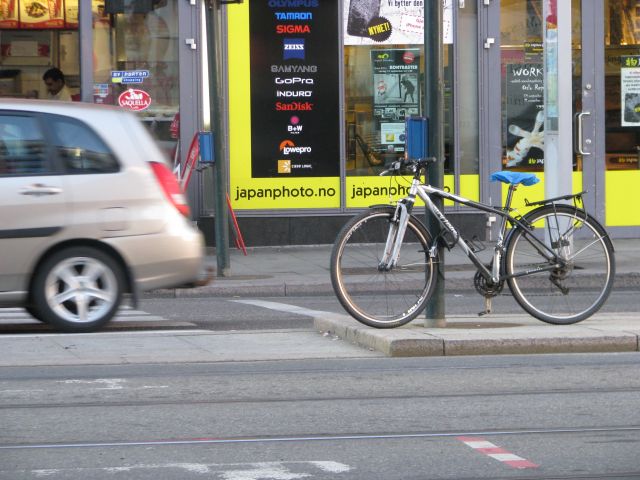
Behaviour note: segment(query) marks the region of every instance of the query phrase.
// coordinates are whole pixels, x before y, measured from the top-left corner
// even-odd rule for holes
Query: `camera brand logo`
[[[306,21],[313,20],[313,12],[274,12],[275,18],[279,21]]]
[[[277,169],[278,173],[284,174],[288,174],[291,173],[292,168],[291,167],[291,160],[288,160],[284,159],[282,160],[278,160],[277,165]]]
[[[294,142],[288,139],[281,142],[279,148],[280,152],[284,155],[297,154],[311,153],[312,148],[308,146],[296,146]]]
[[[301,121],[299,117],[295,115],[293,115],[290,119],[289,124],[287,127],[288,133],[292,135],[297,135],[303,132],[303,125],[300,123]]]
[[[311,29],[309,25],[302,24],[277,24],[276,27],[276,34],[307,34],[311,33]]]
[[[283,59],[286,60],[296,59],[305,60],[305,38],[283,38]]]

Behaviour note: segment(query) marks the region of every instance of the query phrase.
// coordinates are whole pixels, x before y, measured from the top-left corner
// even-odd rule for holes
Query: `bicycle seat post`
[[[509,187],[506,200],[503,208],[504,208],[505,212],[509,212],[511,208],[512,198],[513,200],[513,195],[517,188],[517,184],[510,184]]]

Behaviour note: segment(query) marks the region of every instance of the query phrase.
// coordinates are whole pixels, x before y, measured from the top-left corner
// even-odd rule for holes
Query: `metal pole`
[[[221,57],[220,49],[222,44],[220,18],[220,7],[217,1],[206,2],[208,11],[204,12],[206,17],[207,45],[208,56],[207,61],[209,76],[209,87],[210,123],[214,141],[214,155],[215,161],[213,165],[214,200],[215,222],[215,236],[217,267],[217,276],[228,276],[230,268],[229,251],[229,240],[228,213],[226,199],[226,171],[222,145],[222,128],[223,122],[221,121],[222,109],[220,103],[221,98],[219,73],[220,73],[218,62]]]
[[[544,86],[545,123],[544,130],[544,153],[545,197],[550,198],[570,194],[572,189],[573,152],[572,113],[572,50],[571,37],[572,33],[571,2],[552,0],[545,0],[543,5],[544,29]]]
[[[425,111],[429,121],[429,143],[430,155],[437,158],[438,162],[430,166],[428,170],[428,182],[435,187],[440,188],[444,187],[444,129],[443,96],[444,89],[442,24],[443,20],[442,1],[426,1],[425,6],[425,56],[426,80]],[[437,265],[437,277],[434,293],[427,305],[425,323],[425,327],[446,327],[444,288],[445,284],[444,269],[444,247],[438,247],[438,256],[440,261]],[[427,212],[426,217],[426,223],[432,235],[437,236],[440,231],[440,223]],[[436,205],[441,211],[444,207],[442,199],[435,199]]]

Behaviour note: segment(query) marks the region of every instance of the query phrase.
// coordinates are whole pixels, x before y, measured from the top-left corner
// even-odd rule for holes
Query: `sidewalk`
[[[369,350],[378,351],[390,356],[404,356],[551,353],[622,351],[638,351],[640,343],[640,299],[636,311],[618,315],[599,314],[576,325],[558,326],[546,324],[525,314],[507,315],[493,314],[482,318],[474,314],[447,318],[447,328],[424,328],[422,319],[402,328],[387,330],[372,329],[361,324],[345,314],[328,314],[314,317],[314,325],[319,332],[340,338]],[[180,297],[213,295],[228,296],[288,296],[332,293],[329,274],[330,245],[307,247],[252,248],[246,257],[236,250],[230,251],[231,275],[227,277],[215,277],[211,284],[197,289],[175,291],[175,295]],[[615,240],[616,258],[616,281],[614,287],[640,291],[640,239]],[[447,291],[466,290],[473,289],[473,269],[459,251],[445,254]],[[216,258],[209,255],[208,264],[215,266]]]
[[[376,330],[360,324],[345,314],[304,311],[314,318],[315,331],[307,330],[242,331],[214,332],[205,330],[117,331],[72,335],[49,333],[34,335],[0,335],[0,366],[70,365],[291,360],[313,358],[333,358],[389,356],[424,356],[638,351],[640,343],[640,300],[635,311],[622,314],[597,314],[584,322],[568,326],[548,325],[525,314],[476,316],[475,311],[466,316],[447,316],[447,328],[425,328],[423,319],[398,329]],[[145,297],[203,297],[210,296],[233,297],[280,297],[332,293],[329,275],[330,246],[301,247],[251,248],[247,257],[237,250],[231,249],[231,276],[217,277],[207,286],[191,289],[160,290],[147,293]],[[617,270],[615,287],[640,292],[640,240],[619,240],[615,242]],[[447,254],[444,259],[449,270],[445,274],[447,291],[472,289],[473,270],[461,268],[461,257]],[[215,266],[216,257],[207,256],[208,265]]]

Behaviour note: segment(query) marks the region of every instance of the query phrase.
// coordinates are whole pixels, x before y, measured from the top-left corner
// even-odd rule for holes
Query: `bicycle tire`
[[[391,221],[396,210],[390,206],[372,208],[348,221],[339,233],[333,247],[330,264],[332,286],[338,299],[347,312],[362,324],[377,328],[394,328],[406,324],[415,318],[424,308],[434,290],[437,258],[430,257],[431,236],[425,226],[414,217],[410,216],[400,253],[397,266],[390,271],[381,271],[378,267],[380,263]]]
[[[508,285],[515,299],[523,309],[538,319],[551,324],[573,324],[588,318],[600,309],[607,299],[612,289],[615,273],[614,249],[607,232],[597,221],[583,210],[567,205],[548,205],[537,208],[524,216],[524,221],[534,226],[534,235],[552,247],[557,256],[569,260],[564,268],[508,278]],[[515,227],[507,242],[504,267],[507,275],[552,265],[522,228]]]

